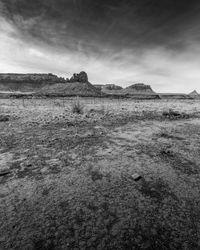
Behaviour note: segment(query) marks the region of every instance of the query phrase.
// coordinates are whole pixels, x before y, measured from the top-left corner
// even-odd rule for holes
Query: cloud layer
[[[200,9],[199,1],[192,0],[188,1],[184,0],[118,0],[45,0],[0,0],[0,45],[3,49],[0,55],[0,63],[1,71],[7,72],[11,71],[20,72],[50,72],[66,76],[83,69],[88,72],[92,83],[117,83],[125,86],[136,81],[144,81],[152,85],[156,91],[179,92],[189,91],[198,87],[200,76],[198,72],[200,62],[199,55],[200,48],[198,44],[200,39],[198,32],[200,25],[200,17],[198,16]]]

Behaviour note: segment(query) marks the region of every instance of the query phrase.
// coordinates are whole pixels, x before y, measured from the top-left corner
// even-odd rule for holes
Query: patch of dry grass
[[[84,112],[84,104],[80,102],[79,98],[77,97],[75,101],[72,103],[71,110],[73,114],[83,114]]]

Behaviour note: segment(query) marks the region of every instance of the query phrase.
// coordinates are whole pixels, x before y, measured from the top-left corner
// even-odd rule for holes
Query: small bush
[[[163,117],[170,119],[181,119],[186,118],[187,120],[190,116],[187,114],[183,112],[182,113],[175,111],[171,109],[170,108],[168,112],[166,111],[165,110],[162,114]]]
[[[78,97],[73,103],[72,106],[72,113],[77,114],[83,114],[84,112],[84,106],[80,101]]]

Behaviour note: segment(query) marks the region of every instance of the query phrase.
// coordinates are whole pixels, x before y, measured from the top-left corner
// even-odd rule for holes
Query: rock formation
[[[68,83],[59,83],[48,86],[46,86],[40,90],[40,92],[36,93],[39,94],[47,96],[73,96],[92,97],[98,97],[102,96],[100,89],[96,88],[88,81],[88,77],[86,73],[82,71],[78,74],[76,73],[66,82]]]
[[[151,93],[155,93],[152,89],[150,85],[146,85],[143,83],[138,83],[134,84],[130,86],[129,86],[125,89],[129,91],[130,94],[130,92],[139,93],[149,93],[147,94]]]
[[[159,95],[155,93],[152,89],[150,85],[147,85],[143,83],[136,83],[122,90],[123,94],[127,96],[128,97],[135,99],[160,99]]]
[[[88,77],[86,72],[83,71],[78,74],[76,73],[72,74],[74,75],[70,78],[69,82],[80,82],[87,83],[88,81]]]

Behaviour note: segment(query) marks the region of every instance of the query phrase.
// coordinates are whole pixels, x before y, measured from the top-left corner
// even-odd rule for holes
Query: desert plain
[[[33,250],[40,249],[48,250],[87,249],[99,250],[120,249],[140,250],[138,249],[160,250],[179,249],[187,250],[200,249],[200,100],[143,100],[96,98],[42,98],[40,99],[0,99],[0,249],[4,250],[19,249]],[[81,107],[81,113],[73,112],[73,106],[78,102]]]

